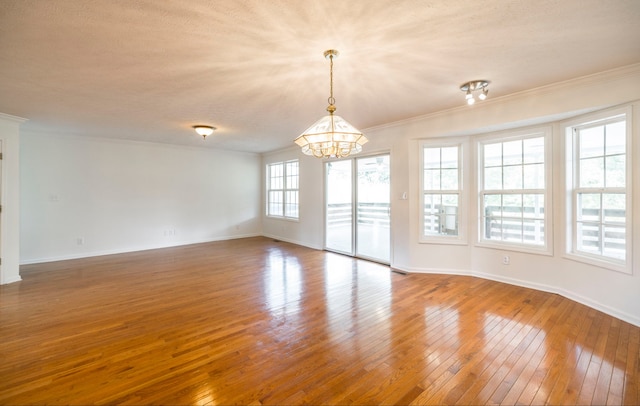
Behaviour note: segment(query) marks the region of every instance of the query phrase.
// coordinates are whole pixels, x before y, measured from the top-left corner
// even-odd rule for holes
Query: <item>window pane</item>
[[[577,240],[578,250],[594,254],[601,254],[600,245],[600,226],[595,223],[585,223],[579,222],[577,225]]]
[[[440,230],[440,223],[441,201],[442,197],[438,194],[424,194],[424,234],[427,235],[439,234]]]
[[[496,167],[494,168],[486,168],[484,171],[484,188],[487,190],[502,190],[502,167]]]
[[[507,241],[516,242],[522,242],[522,228],[523,224],[521,219],[503,218],[502,223],[502,228],[503,240]]]
[[[624,224],[626,219],[626,207],[625,194],[604,194],[602,197],[602,203],[604,215],[604,222],[607,223],[615,222],[619,223]]]
[[[625,244],[626,240],[625,229],[624,227],[620,227],[610,226],[604,225],[604,234],[603,255],[610,257],[619,259],[624,260],[625,256],[626,249]]]
[[[523,185],[523,169],[521,165],[517,165],[515,166],[507,166],[503,167],[504,175],[504,189],[510,190],[511,189],[522,189]]]
[[[271,215],[282,216],[283,212],[282,197],[282,191],[269,191],[269,207],[268,214]]]
[[[544,220],[523,220],[523,241],[528,243],[540,245],[544,244]]]
[[[503,196],[502,200],[503,202],[503,206],[502,213],[503,217],[522,217],[522,195],[516,194],[508,194]]]
[[[445,194],[443,195],[442,196],[442,204],[445,206],[453,206],[458,207],[458,200],[459,198],[457,194]]]
[[[443,219],[443,228],[442,233],[449,235],[458,235],[458,195],[451,194],[447,194],[442,196],[442,210],[444,218]]]
[[[440,168],[440,148],[424,148],[424,168],[427,169]]]
[[[497,143],[495,144],[484,144],[484,168],[499,166],[503,165],[502,164],[502,143]]]
[[[425,215],[424,224],[424,229],[423,231],[424,235],[435,235],[439,234],[439,228],[440,230],[439,221],[439,216],[435,215]]]
[[[458,190],[458,169],[443,169],[441,173],[441,186],[440,184],[442,190]]]
[[[610,124],[606,125],[606,155],[623,154],[625,153],[626,145],[626,122],[624,121]]]
[[[501,207],[502,209],[502,195],[484,195],[484,212],[485,216],[489,217],[496,216],[501,216],[502,214]]]
[[[287,217],[298,217],[298,191],[287,191],[285,194],[285,211],[284,215]]]
[[[440,169],[429,169],[424,171],[424,190],[441,190],[440,181]]]
[[[580,179],[580,187],[604,187],[604,160],[601,156],[597,158],[581,159],[580,162],[580,171],[579,175]]]
[[[544,164],[531,164],[523,166],[524,174],[524,189],[543,189],[545,186],[545,181]]]
[[[544,137],[539,137],[537,138],[531,138],[523,140],[523,148],[524,162],[525,164],[538,163],[544,163]]]
[[[494,218],[495,217],[486,217],[485,220],[485,239],[495,240],[499,241],[502,240],[502,219],[498,217]]]
[[[286,166],[286,189],[298,189],[299,178],[298,173],[298,162],[288,162]]]
[[[524,194],[523,197],[523,217],[531,218],[544,219],[544,194]]]
[[[517,165],[523,163],[522,158],[522,140],[517,140],[503,143],[503,165]]]
[[[601,194],[578,194],[578,220],[583,221],[600,221],[600,216]]]
[[[615,155],[606,157],[606,171],[605,175],[606,181],[606,187],[625,187],[626,182],[625,169],[625,155]]]
[[[458,147],[449,147],[445,148],[442,148],[441,163],[442,168],[458,168]]]
[[[270,165],[270,189],[283,189],[283,164],[281,163],[279,164],[274,164]]]
[[[441,194],[425,194],[424,197],[425,210],[425,214],[437,214],[440,212],[441,200]]]
[[[594,127],[580,130],[579,140],[580,146],[579,154],[581,158],[595,157],[604,155],[604,126]]]

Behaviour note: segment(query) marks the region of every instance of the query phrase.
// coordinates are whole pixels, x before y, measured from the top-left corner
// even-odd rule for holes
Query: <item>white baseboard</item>
[[[262,234],[263,237],[272,239],[289,243],[302,246],[316,250],[323,250],[323,247],[319,246],[316,246],[289,239],[269,234]]]
[[[471,276],[494,281],[556,294],[577,302],[634,325],[640,327],[640,317],[628,313],[583,296],[575,292],[565,289],[549,285],[537,283],[519,279],[490,274],[482,272],[468,270],[448,269],[426,268],[400,267],[395,265],[391,267],[409,273],[441,274],[467,276]]]
[[[77,259],[99,256],[119,254],[143,251],[181,246],[204,243],[237,239],[255,237],[261,236],[261,234],[254,233],[250,234],[236,235],[231,236],[219,237],[211,239],[193,240],[188,240],[173,242],[166,244],[150,246],[141,246],[128,249],[121,249],[94,251],[74,254],[32,259],[20,261],[20,265],[26,265],[49,262]]]
[[[22,280],[20,276],[15,276],[17,277],[7,278],[7,279],[2,281],[2,285],[4,285],[21,281]]]

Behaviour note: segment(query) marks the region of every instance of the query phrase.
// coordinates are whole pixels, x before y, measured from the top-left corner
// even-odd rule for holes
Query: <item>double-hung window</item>
[[[295,219],[299,218],[299,164],[298,160],[291,160],[291,161],[272,163],[267,165],[267,216]]]
[[[548,216],[550,197],[549,175],[550,171],[549,149],[550,129],[541,129],[486,139],[478,143],[479,155],[479,232],[479,244],[535,252],[550,252],[550,229]]]
[[[567,177],[567,215],[572,219],[567,231],[567,253],[569,257],[626,272],[631,272],[631,226],[630,209],[631,205],[630,180],[630,129],[629,123],[630,109],[625,109],[602,115],[588,117],[566,127]]]
[[[444,144],[429,142],[424,142],[421,149],[422,165],[421,182],[422,186],[421,203],[421,228],[420,241],[462,243],[465,237],[462,210],[462,143]]]

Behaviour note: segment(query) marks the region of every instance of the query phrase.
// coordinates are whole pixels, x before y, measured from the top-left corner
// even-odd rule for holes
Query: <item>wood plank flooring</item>
[[[23,281],[0,287],[0,404],[508,404],[640,404],[640,328],[560,296],[471,277],[443,275],[397,274],[382,265],[263,238],[251,238],[142,252],[22,266]]]

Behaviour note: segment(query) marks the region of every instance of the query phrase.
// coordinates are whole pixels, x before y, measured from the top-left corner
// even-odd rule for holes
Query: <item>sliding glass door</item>
[[[390,263],[390,185],[389,154],[369,157],[355,158],[325,163],[326,188],[325,227],[325,249],[385,263]]]

